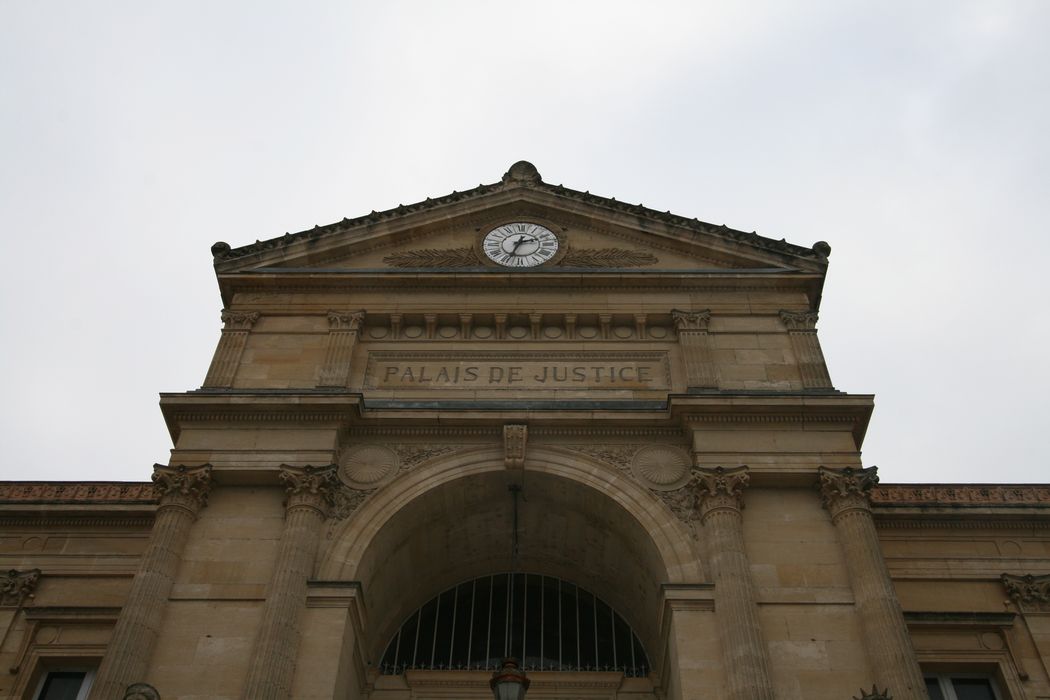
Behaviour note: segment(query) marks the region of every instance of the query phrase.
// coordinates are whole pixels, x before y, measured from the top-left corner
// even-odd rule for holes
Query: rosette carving
[[[364,488],[377,484],[388,478],[397,472],[399,467],[399,456],[394,450],[383,445],[373,444],[365,444],[352,446],[343,451],[339,465],[339,475],[342,481],[350,486]]]
[[[684,486],[690,477],[691,458],[684,450],[670,445],[648,445],[637,451],[631,461],[631,470],[635,477],[651,489],[658,490],[671,490]]]
[[[152,479],[155,490],[160,499],[160,506],[180,506],[195,512],[207,505],[207,498],[211,485],[211,464],[192,467],[183,465],[173,466],[155,464]]]

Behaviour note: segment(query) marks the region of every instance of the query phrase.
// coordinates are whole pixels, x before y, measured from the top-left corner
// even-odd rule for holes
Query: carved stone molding
[[[391,446],[399,460],[401,470],[407,470],[412,469],[426,461],[457,450],[459,446],[451,445],[400,444]]]
[[[1050,575],[1036,575],[1030,574],[1018,575],[1003,573],[1000,578],[1009,596],[1023,613],[1050,613]]]
[[[602,444],[588,444],[558,445],[560,447],[577,452],[606,463],[633,476],[631,464],[635,455],[643,446],[639,444]]]
[[[146,683],[134,683],[127,688],[123,696],[123,700],[160,700],[161,697],[158,691],[152,686]]]
[[[35,591],[41,577],[41,570],[35,568],[27,570],[10,570],[0,577],[0,605],[21,607],[27,599],[35,598]]]
[[[519,470],[524,468],[528,432],[526,425],[505,425],[503,431],[504,454],[505,466],[508,470]]]
[[[696,481],[698,498],[701,509],[701,522],[705,521],[715,512],[728,510],[738,512],[743,509],[743,490],[748,486],[750,478],[748,467],[743,466],[727,469],[721,466],[713,468],[697,468],[692,471]]]
[[[430,248],[395,252],[384,257],[383,262],[389,266],[399,268],[464,268],[479,267],[484,264],[474,248],[464,247],[437,249]],[[594,269],[601,268],[626,268],[648,266],[658,263],[658,258],[649,252],[614,247],[597,249],[575,248],[568,248],[564,256],[557,262],[556,266]]]
[[[877,467],[871,467],[858,469],[850,467],[840,469],[818,468],[819,484],[824,506],[830,511],[833,521],[846,512],[856,510],[870,511],[869,493],[878,483]]]
[[[874,505],[942,505],[983,507],[1001,505],[1019,505],[1042,506],[1050,505],[1050,487],[1033,485],[978,485],[968,484],[890,485],[882,484],[870,492],[871,500]]]
[[[181,507],[195,513],[207,505],[207,499],[211,484],[212,465],[208,464],[190,467],[184,465],[170,466],[155,464],[152,479],[157,494],[160,498],[161,509],[167,506]]]
[[[671,313],[675,327],[678,332],[687,331],[707,331],[709,326],[711,315],[710,310],[696,311],[688,311],[672,310]]]
[[[345,486],[333,492],[332,503],[329,510],[329,517],[334,520],[343,520],[350,517],[367,499],[376,489],[362,489]]]
[[[854,695],[853,700],[893,700],[888,689],[881,691],[878,690],[876,685],[873,684],[871,691],[865,691],[863,688],[859,690],[861,694],[859,698]]]
[[[241,331],[248,331],[258,320],[261,314],[257,311],[249,312],[237,312],[224,309],[221,313],[221,319],[224,324],[224,330]]]
[[[2,482],[0,486],[0,502],[15,503],[63,503],[67,502],[86,503],[113,503],[146,504],[156,502],[157,496],[155,486],[149,482],[134,483],[118,482]]]
[[[341,485],[337,475],[339,465],[331,464],[323,466],[306,465],[302,467],[282,465],[279,477],[285,484],[287,494],[286,511],[301,507],[314,509],[327,515],[327,509],[333,505],[336,493]]]
[[[631,312],[613,313],[567,313],[552,309],[523,309],[515,313],[438,313],[422,309],[413,313],[370,313],[360,327],[360,339],[367,342],[382,341],[396,341],[422,343],[429,341],[447,342],[452,340],[521,342],[525,340],[555,344],[568,341],[616,342],[653,341],[675,342],[674,326],[669,315]]]

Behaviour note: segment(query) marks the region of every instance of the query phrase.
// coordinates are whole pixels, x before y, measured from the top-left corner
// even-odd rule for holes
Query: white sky
[[[876,394],[876,410],[865,446],[865,463],[878,465],[883,481],[1050,481],[1043,438],[1050,431],[1047,202],[1050,191],[1050,2],[609,2],[97,2],[7,2],[0,5],[0,193],[4,270],[0,280],[1,360],[6,398],[0,405],[0,479],[147,479],[153,462],[166,462],[170,442],[157,405],[157,393],[199,387],[219,334],[219,301],[208,248],[216,239],[239,245],[498,180],[512,161],[530,159],[548,181],[806,245],[823,238],[834,246],[819,327],[833,382],[844,391]]]

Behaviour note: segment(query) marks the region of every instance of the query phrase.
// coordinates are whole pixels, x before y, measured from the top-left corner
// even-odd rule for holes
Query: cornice
[[[225,243],[218,243],[211,247],[217,270],[226,267],[232,262],[254,257],[259,259],[264,253],[288,248],[301,243],[311,243],[316,247],[319,242],[341,234],[364,234],[381,225],[397,222],[415,214],[429,214],[440,215],[443,209],[463,208],[484,198],[497,205],[516,199],[534,200],[543,197],[568,203],[570,211],[578,210],[581,203],[616,216],[636,220],[640,218],[678,230],[685,236],[705,235],[732,245],[741,245],[778,256],[805,260],[811,264],[826,266],[831,247],[822,242],[808,248],[746,232],[648,208],[641,204],[632,204],[544,182],[532,164],[521,162],[512,166],[501,182],[479,185],[472,189],[393,208],[338,222],[263,241],[234,249]],[[531,175],[525,179],[515,177],[514,172],[526,169]]]
[[[873,506],[886,508],[905,507],[911,508],[919,507],[978,508],[1000,507],[1050,508],[1050,485],[1042,484],[882,484],[871,491],[871,501]]]

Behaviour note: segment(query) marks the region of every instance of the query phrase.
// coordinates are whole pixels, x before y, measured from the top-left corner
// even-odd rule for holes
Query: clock
[[[515,222],[499,226],[488,232],[482,242],[482,247],[486,255],[496,263],[508,267],[534,267],[549,261],[559,250],[559,240],[553,232],[542,225],[524,222]]]

